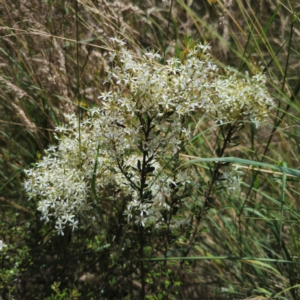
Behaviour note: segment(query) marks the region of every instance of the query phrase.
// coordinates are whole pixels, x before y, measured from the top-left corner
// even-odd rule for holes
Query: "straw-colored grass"
[[[299,167],[300,137],[299,133],[300,47],[299,4],[297,0],[277,1],[182,0],[156,1],[152,0],[100,1],[85,0],[79,1],[43,1],[25,0],[15,1],[1,0],[0,5],[0,86],[0,162],[0,238],[9,246],[0,253],[0,298],[5,299],[138,299],[141,288],[137,271],[129,276],[120,272],[121,265],[111,264],[119,249],[110,249],[102,227],[87,216],[82,216],[81,227],[74,234],[70,231],[63,237],[56,236],[52,222],[44,224],[36,210],[36,203],[28,201],[23,188],[24,170],[41,158],[48,145],[58,142],[54,139],[55,127],[65,122],[64,113],[74,112],[82,119],[87,108],[102,105],[98,97],[104,89],[103,81],[109,68],[108,57],[113,48],[110,38],[116,36],[126,39],[128,45],[137,56],[151,49],[167,55],[176,55],[176,49],[185,51],[184,35],[210,43],[212,55],[220,64],[233,66],[243,73],[247,71],[252,74],[261,66],[268,77],[268,88],[276,104],[266,123],[257,128],[251,123],[245,124],[236,143],[222,157],[231,157],[230,164],[241,166],[244,175],[240,193],[234,195],[224,192],[216,195],[214,206],[208,210],[199,225],[199,231],[187,256],[178,258],[181,248],[189,245],[185,239],[169,250],[168,262],[152,256],[154,271],[148,276],[160,284],[157,294],[153,295],[150,288],[145,292],[148,299],[300,299],[300,260]],[[188,146],[184,157],[207,184],[211,178],[208,171],[209,163],[201,158],[217,158],[217,125],[195,116],[189,121],[195,137]],[[110,294],[104,295],[103,288],[111,286]],[[134,260],[129,262],[131,271],[136,267]],[[108,226],[111,231],[115,230],[112,223]]]

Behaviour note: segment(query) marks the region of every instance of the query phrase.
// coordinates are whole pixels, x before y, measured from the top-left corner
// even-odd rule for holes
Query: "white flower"
[[[241,178],[243,174],[243,173],[239,168],[239,166],[235,166],[235,167],[230,169],[230,171],[224,172],[221,178],[221,179],[225,180],[222,185],[226,187],[228,191],[238,192],[240,189],[242,179]]]
[[[102,95],[97,98],[102,100],[103,101],[107,101],[105,100],[109,98],[111,93],[112,93],[110,90],[109,92],[105,92],[101,94]]]
[[[152,52],[148,52],[144,54],[146,55],[145,56],[151,60],[154,59],[160,59],[161,57],[161,56],[157,51],[156,53]]]
[[[4,241],[0,240],[0,251],[2,251],[4,247],[8,247],[7,246],[5,243],[2,242]]]
[[[63,231],[64,227],[62,219],[58,218],[58,220],[56,222],[55,228],[57,231],[58,235],[60,235],[64,236],[64,232]]]
[[[114,37],[115,38],[110,38],[111,41],[112,39],[112,41],[120,46],[123,46],[127,44],[124,42],[125,41],[118,38]]]
[[[145,225],[147,221],[147,217],[143,216],[136,216],[135,220],[135,224],[140,225],[144,227],[145,227]]]
[[[70,223],[71,228],[72,226],[72,232],[73,230],[78,228],[78,220],[71,220]]]

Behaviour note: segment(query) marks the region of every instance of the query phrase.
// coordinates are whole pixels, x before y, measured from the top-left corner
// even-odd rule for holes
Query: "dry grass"
[[[119,1],[91,0],[75,1],[1,0],[0,5],[0,86],[0,137],[0,198],[1,208],[0,238],[12,245],[9,251],[13,263],[19,260],[22,266],[13,278],[1,273],[3,299],[40,299],[50,295],[52,281],[63,281],[65,288],[74,289],[73,282],[77,282],[80,291],[91,291],[100,297],[93,289],[95,277],[87,277],[82,281],[83,274],[96,274],[98,280],[109,280],[100,272],[107,267],[101,260],[104,254],[100,254],[95,264],[87,259],[83,265],[77,264],[93,238],[101,229],[87,225],[74,240],[64,241],[50,234],[51,228],[43,229],[38,217],[34,215],[34,204],[27,201],[22,189],[23,169],[40,158],[48,144],[56,143],[53,137],[55,126],[64,122],[64,112],[74,111],[81,116],[88,107],[100,104],[97,98],[104,87],[103,82],[108,66],[107,59],[112,47],[110,38],[114,36],[125,38],[134,52],[139,54],[150,48],[165,53],[175,54],[175,47],[184,49],[183,36],[187,35],[211,43],[213,56],[222,64],[231,65],[243,72],[251,72],[260,66],[264,67],[269,79],[268,84],[278,106],[266,125],[257,130],[250,124],[246,124],[239,141],[240,145],[230,150],[228,155],[276,164],[284,162],[291,168],[299,168],[299,91],[300,45],[299,6],[298,1],[210,1],[177,1],[131,0]],[[217,200],[216,208],[209,211],[204,225],[208,229],[198,239],[191,255],[201,257],[215,257],[224,256],[264,258],[263,261],[252,259],[242,261],[221,259],[192,261],[193,274],[183,275],[187,286],[181,290],[181,299],[242,299],[258,295],[273,299],[296,299],[300,296],[299,282],[299,182],[272,177],[269,173],[250,170],[246,174],[244,186],[239,197],[224,196]],[[188,154],[211,157],[215,146],[215,138],[211,125],[195,120],[192,126],[199,135],[198,145],[194,144]],[[40,265],[56,259],[57,263],[50,266],[42,279],[38,282],[38,277],[43,271]],[[77,270],[63,263],[64,259],[77,266]],[[206,176],[205,167],[199,168],[199,175]],[[221,295],[226,289],[232,291],[232,296]],[[12,268],[10,263],[2,262],[4,268]],[[281,196],[285,189],[284,206]],[[36,260],[26,258],[36,255]]]

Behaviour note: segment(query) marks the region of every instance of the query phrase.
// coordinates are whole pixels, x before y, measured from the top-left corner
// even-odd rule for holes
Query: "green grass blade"
[[[274,169],[280,172],[288,174],[296,177],[300,177],[300,171],[296,169],[290,168],[283,166],[284,167],[274,165],[255,161],[251,160],[238,158],[234,157],[226,157],[222,158],[201,158],[193,159],[189,160],[186,164],[191,164],[201,162],[216,162],[214,161],[223,162],[228,162],[243,165],[250,165],[254,166],[267,168]]]

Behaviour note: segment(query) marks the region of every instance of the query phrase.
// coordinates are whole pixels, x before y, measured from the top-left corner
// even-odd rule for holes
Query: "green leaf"
[[[138,158],[137,164],[138,170],[141,171],[141,162]]]
[[[152,173],[155,169],[155,167],[151,166],[146,169],[146,173]]]

